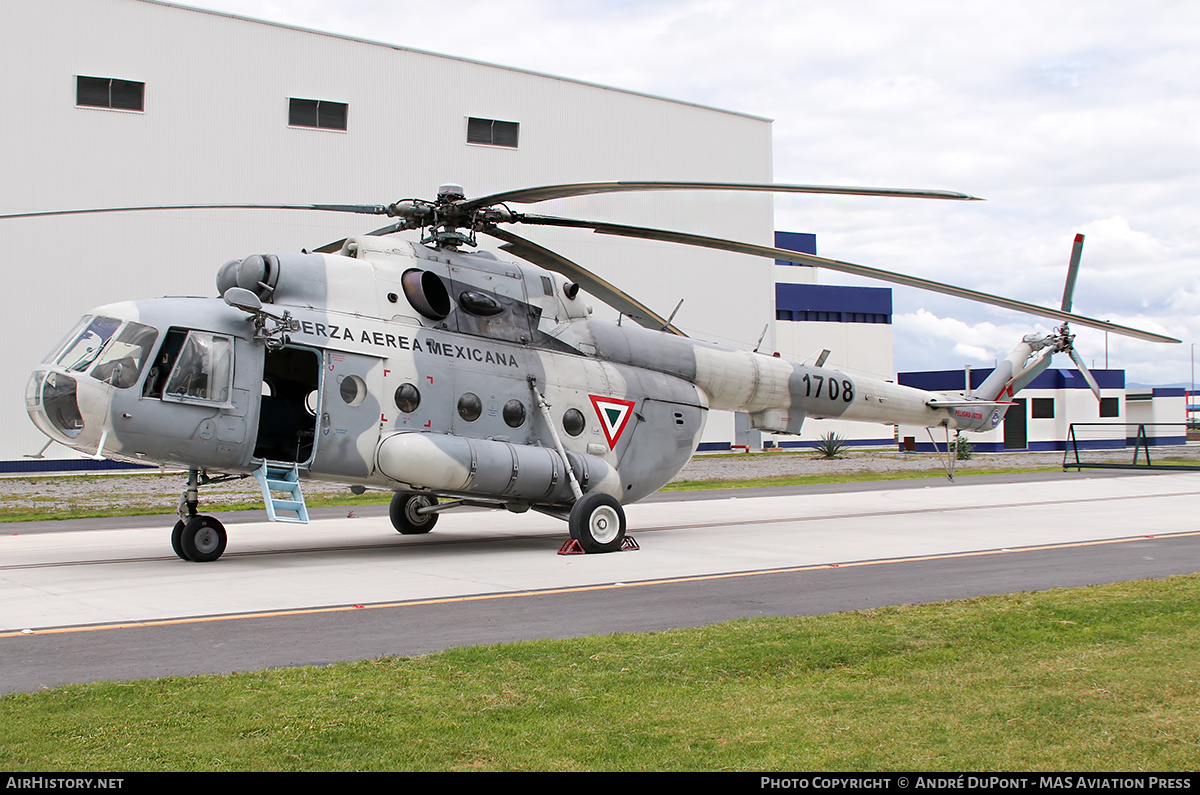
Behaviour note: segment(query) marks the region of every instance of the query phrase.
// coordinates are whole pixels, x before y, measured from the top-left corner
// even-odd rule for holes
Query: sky
[[[776,229],[816,233],[821,255],[911,274],[1058,308],[1074,234],[1086,235],[1074,312],[1179,337],[1182,345],[1158,345],[1079,328],[1076,347],[1090,365],[1126,369],[1128,382],[1190,385],[1200,321],[1200,3],[1141,0],[936,1],[850,0],[839,3],[762,0],[521,0],[426,3],[368,0],[192,0],[188,5],[552,74],[772,118],[776,182],[949,189],[983,197],[985,202],[955,203],[918,200],[781,196],[775,199]],[[1052,328],[1050,321],[899,287],[894,294],[895,365],[899,371],[991,366],[1027,334]],[[869,284],[823,270],[822,284]]]

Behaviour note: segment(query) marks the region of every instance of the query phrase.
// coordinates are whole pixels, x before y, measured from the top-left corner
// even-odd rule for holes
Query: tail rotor
[[[1102,400],[1100,390],[1097,382],[1085,363],[1084,359],[1073,346],[1074,336],[1070,332],[1068,323],[1064,322],[1054,334],[1057,338],[1052,352],[1066,352],[1076,365],[1098,401]],[[1073,303],[1073,294],[1080,265],[1084,238],[1083,234],[1076,234],[1065,284],[1061,310],[1070,313]]]

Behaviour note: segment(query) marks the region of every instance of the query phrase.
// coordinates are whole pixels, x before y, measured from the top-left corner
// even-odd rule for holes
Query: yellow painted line
[[[0,632],[0,638],[76,633],[125,629],[185,625],[254,619],[337,613],[343,612],[452,604],[555,595],[587,593],[649,586],[699,582],[834,569],[953,559],[1100,546],[1150,540],[1183,538],[1200,536],[1200,530],[1174,533],[1142,535],[1110,539],[951,553],[839,563],[826,563],[792,567],[647,580],[642,581],[499,593],[411,600],[395,602],[315,608],[306,608],[182,618]]]

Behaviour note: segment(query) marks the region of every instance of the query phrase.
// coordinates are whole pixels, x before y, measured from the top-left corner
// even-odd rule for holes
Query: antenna
[[[752,352],[757,353],[760,347],[762,342],[766,335],[769,329],[770,323],[764,325],[764,328],[758,339],[756,344]]]
[[[684,302],[684,298],[681,298],[661,329],[665,330],[670,327],[674,318]]]

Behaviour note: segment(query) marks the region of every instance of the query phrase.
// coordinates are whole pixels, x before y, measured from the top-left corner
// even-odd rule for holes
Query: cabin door
[[[321,370],[321,357],[318,351],[305,348],[285,347],[275,351],[267,350],[265,356],[257,439],[254,456],[258,459],[277,462],[292,462],[305,466],[312,460],[317,429],[317,411]]]
[[[355,479],[368,477],[374,470],[375,453],[379,440],[383,415],[381,400],[384,360],[377,357],[326,350],[323,359],[315,454],[311,467],[314,474]]]

